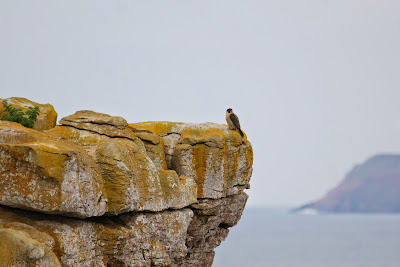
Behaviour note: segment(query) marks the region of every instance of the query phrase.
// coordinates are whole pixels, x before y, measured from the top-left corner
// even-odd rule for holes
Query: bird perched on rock
[[[229,129],[238,131],[242,138],[244,136],[243,132],[241,130],[239,120],[236,114],[235,115],[230,107],[226,112],[226,120],[229,127]]]

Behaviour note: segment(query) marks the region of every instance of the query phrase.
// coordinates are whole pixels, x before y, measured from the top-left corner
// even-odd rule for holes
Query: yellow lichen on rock
[[[159,173],[161,184],[161,188],[165,197],[165,198],[169,200],[169,207],[173,209],[180,209],[189,205],[197,202],[197,185],[193,178],[185,176],[178,177],[178,174],[173,170],[160,170]]]
[[[40,104],[29,100],[25,98],[11,97],[12,98],[2,99],[0,97],[0,103],[5,101],[9,104],[16,108],[21,108],[25,112],[30,107],[38,106],[40,110],[39,116],[38,116],[36,121],[32,129],[41,130],[46,130],[55,127],[57,120],[57,114],[53,106],[49,104]],[[0,110],[0,114],[2,117],[5,113],[6,115],[5,110]]]
[[[115,141],[111,141],[102,143],[98,145],[95,153],[95,158],[102,171],[103,177],[108,194],[109,200],[109,212],[116,214],[123,212],[135,210],[144,210],[159,211],[167,208],[168,200],[163,197],[157,169],[153,163],[148,157],[142,144],[129,141]]]
[[[50,213],[81,217],[98,216],[104,214],[106,201],[103,192],[103,182],[94,160],[81,147],[68,142],[58,140],[38,131],[23,127],[16,123],[0,121],[0,131],[4,133],[0,139],[0,203],[9,206],[35,210]]]
[[[149,122],[128,124],[125,119],[91,111],[81,111],[60,120],[61,125],[42,131],[27,128],[15,123],[0,120],[0,266],[60,266],[59,262],[54,260],[55,254],[63,266],[211,266],[214,254],[213,249],[225,239],[231,227],[239,220],[247,199],[243,189],[248,188],[252,169],[253,157],[251,144],[236,131],[228,130],[228,126],[212,123],[201,124],[166,122]]]
[[[23,223],[17,222],[0,222],[0,229],[3,228],[11,228],[15,230],[22,231],[26,235],[31,238],[38,241],[39,242],[44,244],[51,249],[53,249],[55,245],[55,241],[53,237],[44,232],[42,232],[33,227]]]
[[[159,169],[167,169],[167,164],[164,149],[164,145],[163,141],[160,137],[160,136],[151,131],[140,129],[142,128],[135,128],[136,124],[129,124],[129,126],[137,137],[141,139],[145,145],[146,151],[148,155],[157,167]]]
[[[181,206],[183,202],[186,206],[196,202],[196,193],[192,190],[194,185],[185,186],[178,184],[172,191],[162,186],[167,186],[163,181],[162,171],[166,169],[166,164],[163,143],[160,137],[152,133],[136,131],[126,123],[124,119],[90,111],[81,111],[60,120],[61,125],[45,132],[51,136],[68,140],[83,147],[90,156],[95,160],[104,181],[104,188],[108,198],[108,214],[117,214],[130,211],[158,211]],[[182,200],[182,190],[189,190],[183,194],[189,198]]]
[[[91,146],[95,146],[101,142],[108,141],[109,137],[102,135],[89,131],[61,125],[58,125],[53,128],[44,132],[52,136],[58,137],[69,140],[77,144],[82,145],[86,149]]]
[[[63,118],[60,120],[60,124],[69,126],[74,127],[78,129],[86,130],[90,131],[110,137],[120,137],[133,138],[133,132],[129,129],[128,124],[124,118],[120,117],[111,116],[106,114],[89,111],[77,111],[76,113]]]
[[[145,122],[141,123],[130,124],[130,126],[138,130],[151,132],[160,136],[164,144],[164,149],[168,168],[175,170],[178,174],[193,177],[197,184],[198,189],[197,198],[219,198],[240,193],[244,188],[248,188],[252,170],[253,156],[251,144],[246,139],[241,137],[237,131],[229,130],[227,126],[213,123],[194,124],[188,123],[156,122]]]
[[[24,231],[20,231],[9,228],[0,228],[0,250],[1,254],[0,259],[0,266],[8,266],[29,267],[38,266],[36,267],[45,266],[52,267],[61,266],[59,260],[49,247],[29,237]]]
[[[187,208],[178,210],[158,212],[134,212],[126,213],[116,216],[104,216],[99,218],[83,220],[72,218],[53,217],[45,214],[34,214],[22,211],[18,213],[10,209],[0,206],[0,222],[11,225],[17,222],[27,224],[41,232],[45,232],[56,240],[53,250],[59,259],[63,266],[147,266],[185,266],[180,264],[187,252],[186,242],[186,233],[193,215],[192,210]]]
[[[139,130],[152,132],[153,133],[161,137],[171,133],[179,133],[180,131],[179,127],[185,124],[185,123],[174,122],[164,121],[154,122],[150,121],[148,122],[142,122],[129,124],[131,127]]]

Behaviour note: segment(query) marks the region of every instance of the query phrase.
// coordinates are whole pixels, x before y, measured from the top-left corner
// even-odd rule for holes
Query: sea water
[[[247,207],[244,212],[242,218],[236,226],[230,229],[228,237],[216,250],[213,267],[331,267],[400,267],[400,214],[299,214],[291,213],[286,209],[257,208]]]

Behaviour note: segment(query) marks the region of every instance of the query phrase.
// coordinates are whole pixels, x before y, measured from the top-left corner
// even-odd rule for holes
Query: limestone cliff
[[[79,111],[56,122],[57,115],[52,106],[47,104],[42,111],[41,124],[32,130],[12,122],[0,121],[0,254],[0,266],[98,266],[212,266],[214,250],[227,236],[230,228],[239,221],[248,197],[243,190],[248,188],[252,170],[253,155],[251,144],[234,131],[228,130],[227,126],[211,123],[198,124],[163,122],[127,123],[125,119],[91,111]],[[44,106],[22,98],[7,99],[10,104],[26,107],[30,105]]]

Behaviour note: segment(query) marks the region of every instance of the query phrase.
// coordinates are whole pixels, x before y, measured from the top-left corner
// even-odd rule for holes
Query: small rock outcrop
[[[2,99],[0,97],[0,104],[7,100],[7,103],[12,105],[13,107],[22,109],[23,113],[27,111],[29,107],[37,106],[40,110],[40,113],[32,129],[41,130],[46,130],[55,127],[57,120],[57,114],[54,108],[51,104],[40,104],[29,100],[25,98],[15,97],[10,97],[12,98]],[[2,116],[7,112],[3,111]]]
[[[60,120],[58,125],[52,124],[53,117],[49,115],[40,124],[51,126],[28,129],[14,122],[0,121],[0,254],[0,266],[98,266],[211,266],[214,256],[214,250],[227,236],[230,228],[239,221],[248,197],[243,190],[248,188],[252,170],[253,155],[251,144],[236,132],[228,130],[227,126],[210,123],[198,124],[163,122],[127,123],[125,119],[91,111],[79,111]],[[23,105],[40,105],[25,99]],[[16,106],[16,98],[6,100]]]
[[[369,159],[364,163],[355,167],[348,173],[343,181],[336,187],[327,193],[324,197],[317,201],[297,208],[295,211],[300,211],[306,209],[314,209],[321,212],[330,212],[385,213],[400,213],[400,155],[378,155]]]

